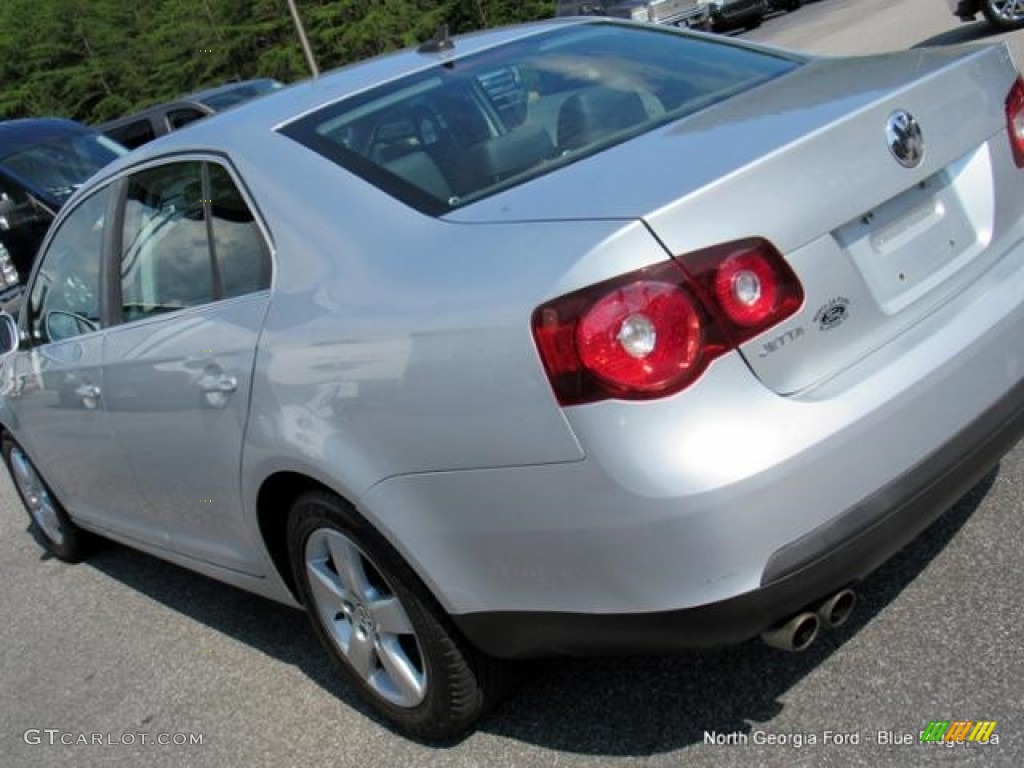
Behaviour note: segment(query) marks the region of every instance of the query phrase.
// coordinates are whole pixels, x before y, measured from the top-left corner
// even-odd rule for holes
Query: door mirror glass
[[[51,310],[45,314],[45,329],[47,337],[51,342],[55,342],[92,332],[99,329],[98,324],[86,317],[75,313],[61,310]]]

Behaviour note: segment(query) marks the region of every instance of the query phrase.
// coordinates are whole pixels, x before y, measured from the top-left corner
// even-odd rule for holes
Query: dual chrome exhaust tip
[[[851,614],[856,603],[856,594],[850,589],[843,589],[826,599],[814,609],[801,612],[783,623],[762,633],[761,638],[769,646],[783,650],[797,652],[807,649],[816,639],[821,628],[833,629],[845,623]]]

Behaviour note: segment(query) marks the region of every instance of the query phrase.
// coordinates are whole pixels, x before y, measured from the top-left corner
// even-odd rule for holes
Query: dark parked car
[[[973,21],[980,11],[988,22],[998,28],[1006,30],[1012,30],[1024,27],[1024,4],[1018,0],[948,0],[952,12],[962,20],[966,22]]]
[[[700,0],[709,7],[712,30],[723,31],[741,28],[751,29],[758,27],[769,10],[769,0]]]
[[[169,132],[179,129],[190,123],[283,87],[282,83],[272,79],[257,79],[248,81],[236,82],[191,94],[174,101],[157,105],[140,112],[98,125],[97,129],[127,147],[135,148]]]
[[[0,122],[0,302],[6,302],[19,292],[20,278],[27,278],[37,250],[56,212],[73,192],[99,169],[127,151],[119,144],[89,128],[73,121],[54,118],[34,118]]]

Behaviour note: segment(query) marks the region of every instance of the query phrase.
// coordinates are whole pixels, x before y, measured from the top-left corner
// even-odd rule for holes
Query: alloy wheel
[[[10,458],[14,480],[27,506],[33,520],[50,540],[59,547],[63,545],[65,538],[65,532],[55,503],[31,462],[19,447],[15,445],[10,452]]]
[[[986,0],[986,15],[993,23],[1006,28],[1015,28],[1024,24],[1024,0]]]
[[[427,686],[426,668],[420,641],[404,607],[371,559],[347,536],[334,528],[318,528],[311,533],[305,545],[305,564],[315,610],[334,645],[353,670],[372,691],[396,706],[410,708],[420,704],[426,696]]]

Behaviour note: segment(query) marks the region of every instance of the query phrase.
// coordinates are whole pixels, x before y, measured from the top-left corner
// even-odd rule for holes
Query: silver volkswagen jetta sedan
[[[1024,90],[1005,47],[913,51],[858,59],[819,59],[664,28],[598,19],[570,19],[432,42],[309,81],[147,145],[99,173],[66,204],[43,246],[20,317],[0,324],[3,455],[38,531],[59,558],[78,560],[95,533],[309,611],[317,634],[357,690],[403,732],[422,738],[455,737],[485,712],[503,688],[502,659],[546,654],[657,651],[732,643],[761,635],[773,645],[799,650],[850,615],[856,583],[922,531],[1012,448],[1024,429]]]

